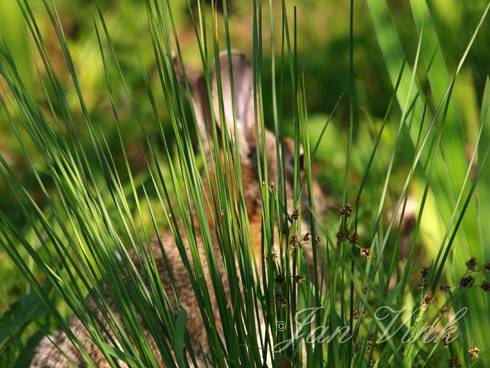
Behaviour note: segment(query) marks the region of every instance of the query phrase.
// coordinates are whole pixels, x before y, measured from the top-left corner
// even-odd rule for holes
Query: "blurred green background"
[[[354,1],[354,60],[357,126],[352,171],[352,199],[362,174],[376,133],[379,129],[393,92],[393,85],[388,72],[392,56],[382,52],[378,42],[380,35],[396,43],[399,39],[405,58],[412,64],[419,39],[409,0],[389,0],[386,4],[397,33],[380,34],[381,30],[373,25],[372,10],[366,1]],[[298,57],[300,70],[304,75],[307,96],[309,129],[313,138],[317,137],[328,115],[343,92],[349,90],[349,1],[329,0],[302,0],[297,2],[287,1],[289,12],[294,4],[297,8]],[[56,4],[90,114],[106,133],[116,161],[121,158],[111,107],[105,84],[105,77],[94,28],[95,0],[54,0]],[[144,2],[133,0],[99,0],[99,4],[107,22],[124,74],[135,99],[142,102],[138,106],[149,132],[158,137],[141,75],[142,71],[149,74],[152,84],[158,85]],[[490,72],[490,21],[485,21],[456,84],[454,98],[462,129],[457,138],[470,147],[474,143],[480,120],[480,105],[487,76]],[[488,2],[484,0],[429,0],[428,4],[439,40],[442,53],[450,74],[454,72],[483,11]],[[33,42],[15,0],[2,0],[0,4],[0,35],[12,53],[26,86],[47,111],[50,107],[44,96],[42,81],[46,78]],[[334,202],[342,197],[346,136],[349,118],[349,104],[346,98],[340,105],[316,158],[318,165],[316,173],[325,190]],[[72,86],[63,54],[41,1],[32,1],[32,5],[52,63],[60,79],[75,116],[81,117],[77,96]],[[366,219],[376,207],[396,132],[400,109],[396,106],[382,139],[382,147],[374,165],[364,201]],[[145,163],[141,133],[120,85],[119,113],[127,144],[128,156],[136,174],[144,171]],[[252,2],[235,0],[230,3],[231,46],[250,55],[252,47]],[[190,66],[200,68],[193,20],[186,0],[171,0],[185,61]],[[29,293],[29,287],[0,248],[0,316],[23,295]],[[20,147],[14,138],[4,116],[0,112],[0,153],[15,170],[27,187],[32,183],[32,193],[38,190]],[[433,257],[439,245],[443,227],[433,204],[428,209],[428,218],[422,227],[424,244],[420,256],[423,261]],[[396,162],[390,189],[395,195],[402,185],[412,153],[403,145]],[[4,182],[0,182],[0,209],[22,228],[24,223],[16,203],[7,192]],[[270,95],[271,73],[268,67],[263,70],[265,91],[265,116],[271,116]],[[264,3],[264,49],[268,48],[268,8]],[[431,87],[426,75],[420,72],[420,90],[429,91]],[[274,1],[277,11],[275,24],[280,24],[280,2]],[[410,191],[419,194],[423,187],[415,183]],[[286,117],[283,122],[285,131],[289,130],[290,122]],[[368,198],[377,198],[370,207]],[[5,92],[0,79],[0,93]],[[265,51],[266,60],[271,56]],[[284,115],[289,116],[286,108]]]

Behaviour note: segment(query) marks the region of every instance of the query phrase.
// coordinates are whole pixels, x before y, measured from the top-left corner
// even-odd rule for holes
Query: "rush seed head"
[[[464,276],[460,281],[460,286],[463,288],[467,288],[471,287],[474,282],[474,277],[470,276]]]
[[[371,254],[370,248],[361,248],[360,251],[360,255],[364,258],[368,258],[372,255]]]
[[[443,285],[441,285],[439,289],[440,289],[441,292],[446,292],[450,291],[451,287],[449,285],[445,284]]]
[[[476,258],[474,257],[472,257],[465,263],[468,270],[470,271],[474,271],[476,267],[477,263]]]
[[[305,279],[304,278],[302,275],[295,275],[294,277],[294,281],[298,284],[300,285],[303,284]]]
[[[469,348],[468,351],[469,354],[471,359],[472,360],[474,361],[478,359],[480,355],[480,349],[478,347],[474,346],[473,346]]]
[[[484,290],[486,292],[490,292],[490,282],[488,281],[483,281],[481,285],[482,290]]]

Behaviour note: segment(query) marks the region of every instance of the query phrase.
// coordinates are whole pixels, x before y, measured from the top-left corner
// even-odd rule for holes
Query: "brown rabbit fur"
[[[260,198],[260,191],[255,154],[256,148],[252,70],[244,55],[234,51],[231,55],[234,85],[235,109],[233,114],[231,87],[229,79],[228,58],[227,52],[222,54],[219,61],[220,65],[225,122],[220,122],[219,118],[214,119],[219,130],[225,127],[232,134],[232,121],[235,116],[237,125],[243,187],[249,223],[252,250],[260,264],[261,231],[262,225]],[[171,271],[166,268],[158,241],[154,241],[152,249],[162,281],[167,293],[171,295],[170,278],[174,281],[174,286],[179,298],[179,302],[187,311],[186,325],[194,347],[201,345],[205,355],[209,348],[201,314],[188,275],[187,270],[183,264],[172,234],[168,232],[161,235],[161,241],[171,265]],[[210,100],[212,101],[214,112],[219,111],[217,92],[217,77],[212,75],[211,88],[211,99],[209,99],[204,77],[186,71],[191,93],[191,97],[202,143],[208,160],[211,156],[211,144],[210,134],[212,122]],[[81,355],[64,333],[59,332],[43,339],[31,364],[31,368],[50,367],[85,366]],[[76,316],[71,322],[71,329],[97,367],[107,367],[109,364],[103,354],[91,341],[87,330]],[[271,181],[277,179],[276,138],[272,133],[266,130],[265,137],[268,150],[267,162]],[[291,140],[285,139],[284,153],[287,176],[287,203],[292,204],[291,164],[293,156],[293,145]],[[209,274],[201,238],[197,235],[197,244],[205,272]],[[225,292],[229,295],[226,273],[221,257],[217,256],[218,267],[224,280]],[[203,366],[205,357],[201,353],[201,349],[196,349],[195,354],[198,366]],[[324,198],[316,185],[315,203],[322,207]],[[216,303],[210,276],[205,274],[212,302]],[[162,362],[154,341],[148,340],[157,359]],[[215,254],[220,254],[216,234],[212,234]],[[305,250],[306,263],[311,263],[311,251]],[[87,304],[98,314],[97,309],[89,297]],[[216,311],[214,316],[219,326],[218,308],[212,308]],[[179,65],[175,67],[179,75]],[[308,230],[306,225],[303,230]]]

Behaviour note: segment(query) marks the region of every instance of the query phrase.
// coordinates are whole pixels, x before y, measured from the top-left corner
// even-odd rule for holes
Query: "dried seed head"
[[[474,282],[474,277],[470,276],[464,276],[460,281],[460,286],[464,288],[468,288],[471,287]]]
[[[274,252],[272,252],[270,257],[268,256],[266,256],[266,261],[270,263],[275,263],[277,260],[277,254]]]
[[[428,306],[431,304],[433,298],[433,294],[430,292],[428,292],[424,297],[424,303],[427,307]]]
[[[483,267],[483,271],[486,273],[490,273],[490,261],[487,261]]]
[[[320,243],[321,239],[320,240],[320,236],[316,236],[315,241],[316,244]]]
[[[311,234],[312,233],[308,232],[303,236],[303,241],[309,241],[311,238]]]
[[[490,282],[488,281],[483,281],[481,285],[482,290],[484,290],[486,292],[490,292]]]
[[[336,235],[337,243],[338,244],[339,244],[343,241],[344,237],[344,232],[341,230],[340,229]]]
[[[370,248],[361,248],[360,251],[360,255],[364,258],[368,258],[372,255],[371,254]]]
[[[424,280],[428,275],[430,270],[430,267],[423,267],[421,271],[421,275]]]
[[[440,289],[441,292],[446,292],[450,291],[451,287],[449,285],[445,284],[441,285],[439,289]]]
[[[285,277],[281,274],[280,274],[276,276],[275,281],[276,283],[280,285],[284,284],[285,280]]]
[[[351,204],[347,204],[344,206],[339,208],[339,214],[343,216],[350,217],[352,214],[353,209]]]
[[[299,216],[299,210],[297,209],[295,209],[292,214],[291,217],[292,220],[294,221],[298,220]]]
[[[359,238],[358,234],[356,232],[352,232],[349,236],[349,240],[351,244],[357,244],[357,241],[358,243]]]
[[[294,278],[293,278],[296,283],[300,285],[303,284],[305,279],[304,278],[302,275],[295,275]]]
[[[478,347],[474,346],[468,349],[468,352],[470,356],[471,360],[475,361],[476,360],[479,358],[480,354],[480,349]]]
[[[353,209],[351,204],[347,204],[345,207],[345,213],[347,217],[350,217],[352,215]]]
[[[474,257],[472,257],[465,263],[468,270],[470,271],[474,271],[476,267],[477,263],[476,258]]]
[[[293,234],[290,239],[290,245],[292,248],[296,248],[299,244],[298,236],[295,234]]]
[[[354,353],[357,353],[355,354],[359,353],[360,349],[360,347],[359,343],[356,342],[354,345]]]
[[[457,357],[453,356],[448,360],[448,367],[451,368],[456,368],[460,367]]]

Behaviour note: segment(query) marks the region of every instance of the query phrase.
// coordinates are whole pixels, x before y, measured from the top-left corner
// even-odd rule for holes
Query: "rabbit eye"
[[[305,161],[304,156],[305,155],[301,153],[299,156],[299,167],[301,171],[304,170]],[[290,164],[294,169],[294,158],[290,160]]]

